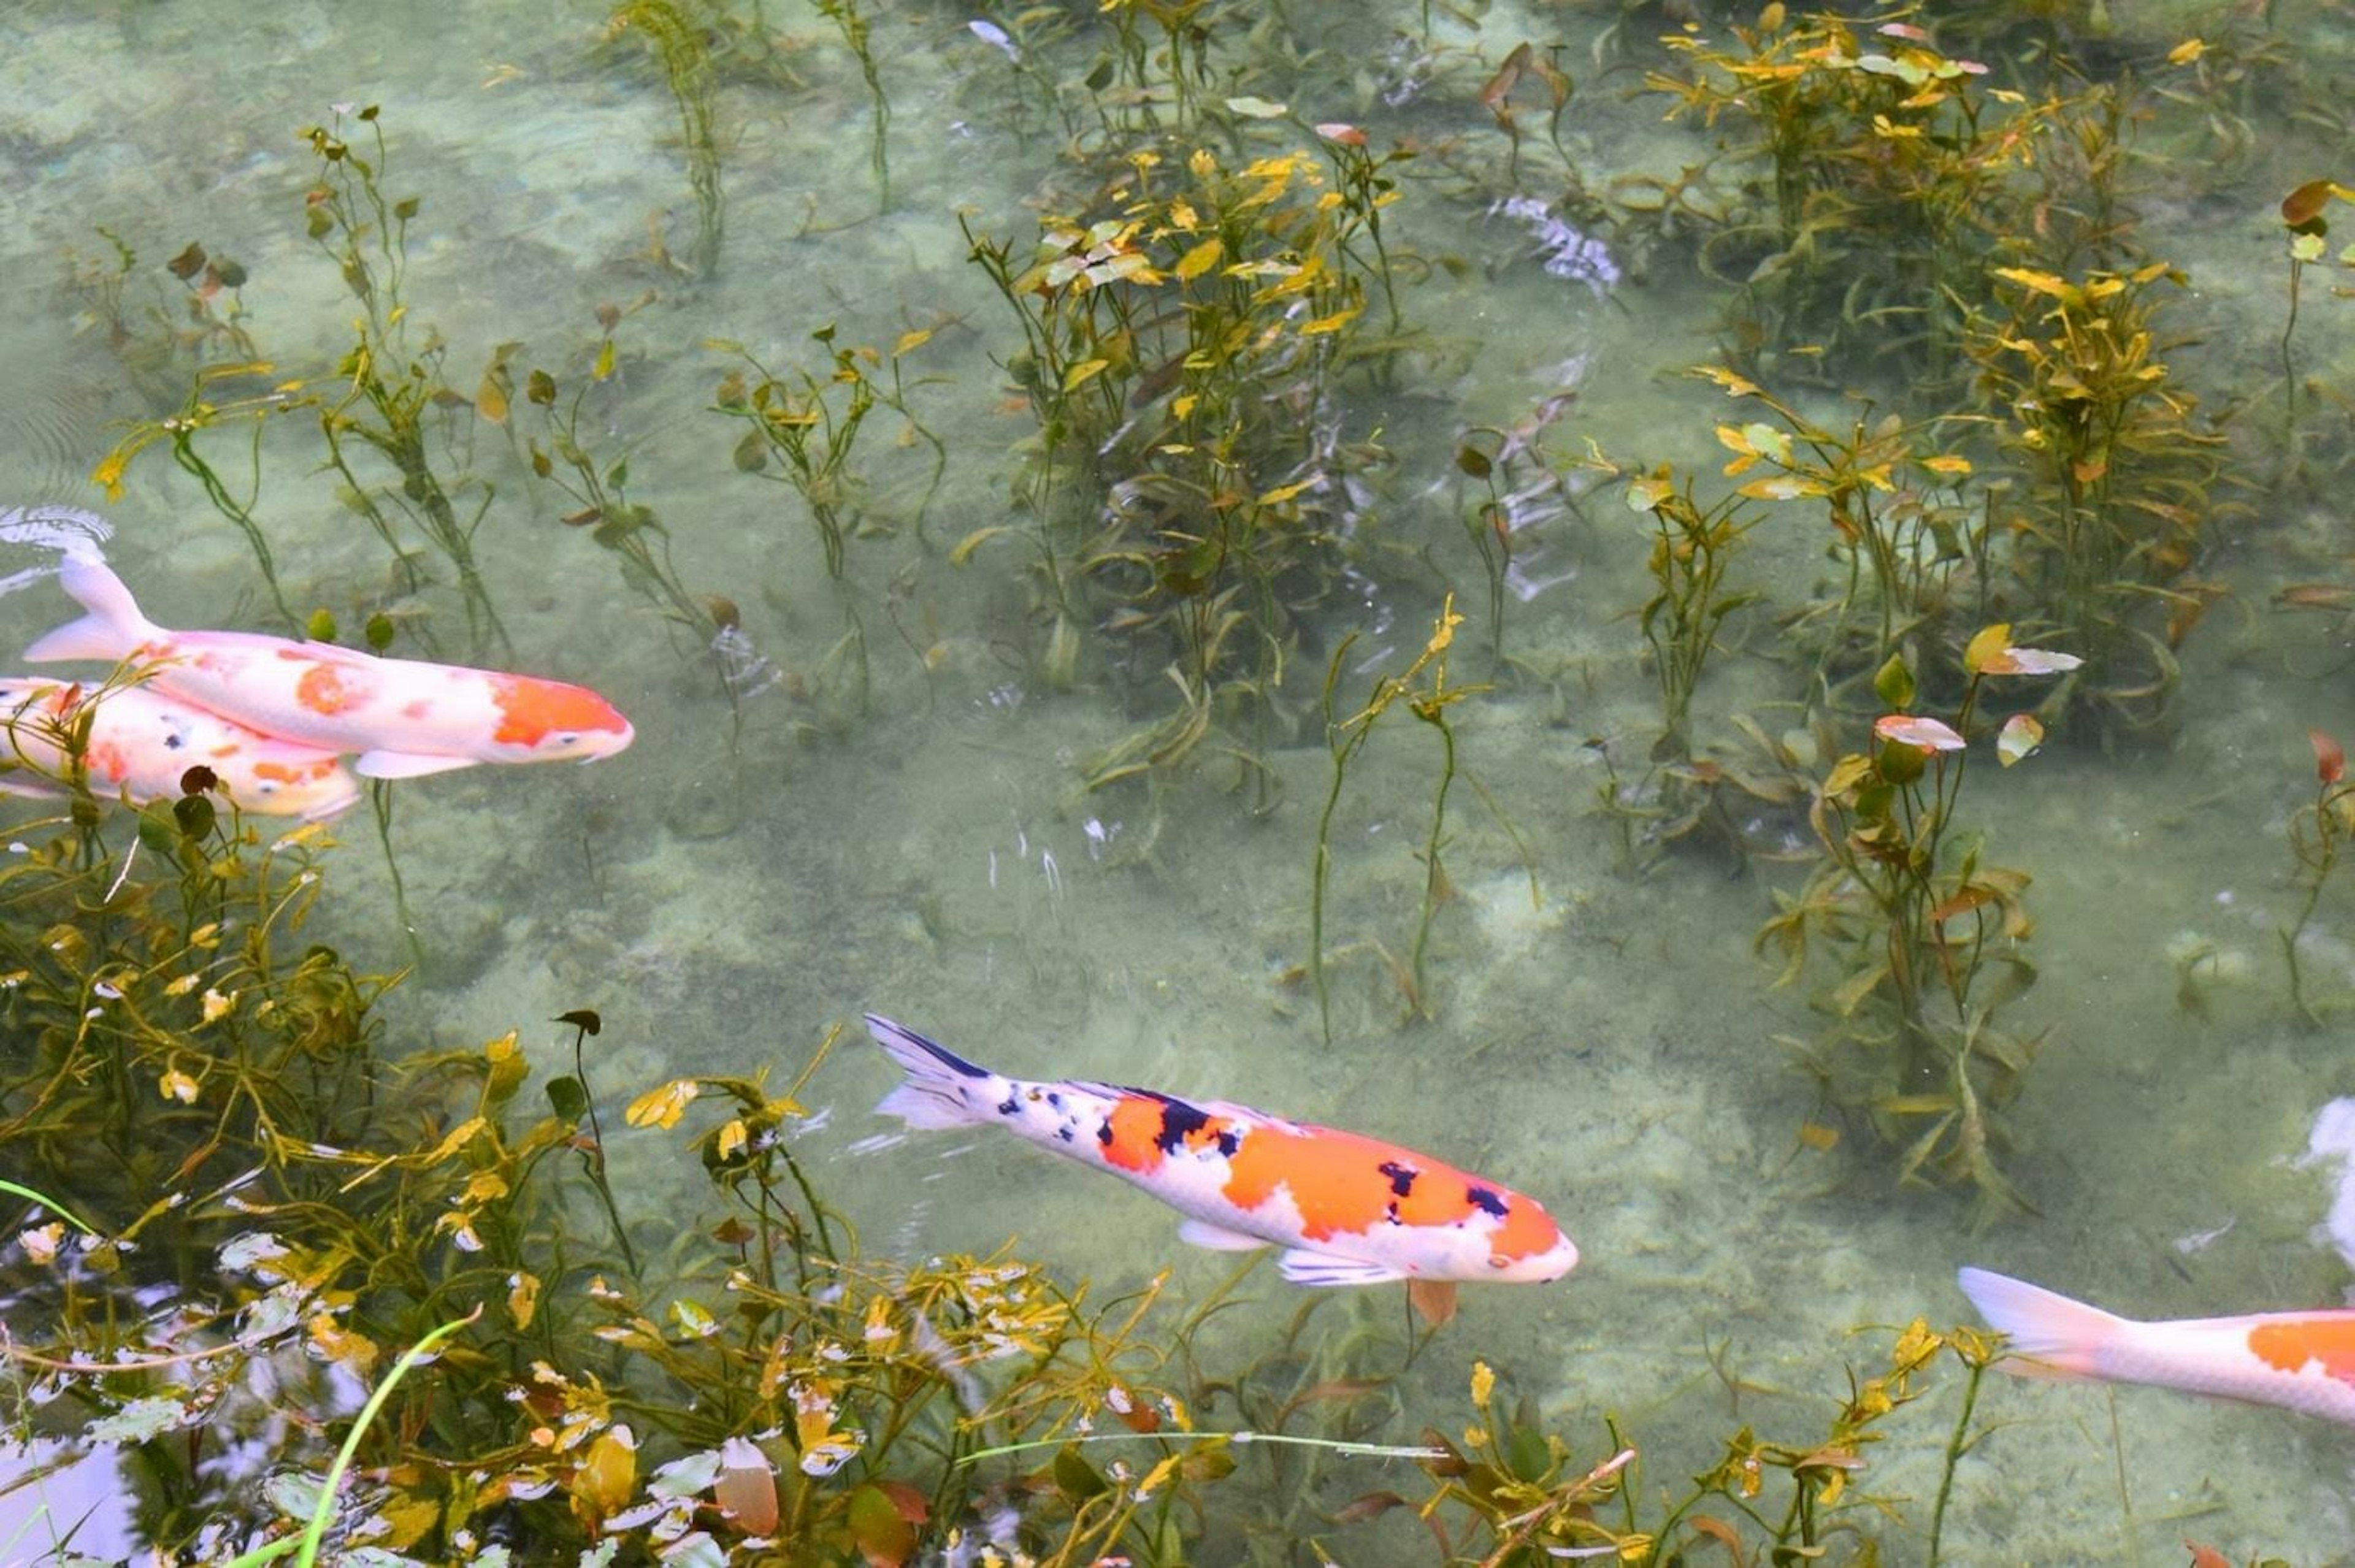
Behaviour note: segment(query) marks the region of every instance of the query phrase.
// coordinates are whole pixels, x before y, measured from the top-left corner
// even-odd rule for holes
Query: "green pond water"
[[[2206,534],[2200,572],[2226,592],[2181,646],[2170,722],[2146,735],[2056,735],[2041,756],[1970,777],[1989,854],[2033,880],[2037,986],[2004,1009],[2017,1033],[2050,1033],[2004,1115],[2003,1169],[2039,1211],[1982,1227],[1966,1190],[1900,1187],[1859,1122],[1829,1150],[1801,1142],[1817,1100],[1778,1037],[1811,1038],[1810,983],[1778,989],[1751,947],[1806,867],[1636,846],[1597,791],[1606,759],[1633,781],[1660,728],[1636,611],[1650,592],[1646,520],[1571,471],[1589,442],[1643,464],[1674,463],[1710,496],[1726,455],[1711,428],[1731,416],[1687,367],[1719,358],[1729,294],[1671,233],[1637,258],[1600,248],[1549,266],[1532,222],[1497,205],[1503,144],[1479,88],[1517,41],[1562,44],[1577,84],[1561,140],[1591,187],[1701,163],[1719,141],[1636,91],[1672,27],[1657,6],[1296,5],[1222,18],[1212,59],[1243,73],[1224,91],[1429,150],[1404,168],[1386,233],[1407,319],[1427,336],[1382,386],[1316,413],[1391,461],[1356,478],[1346,510],[1365,549],[1305,619],[1277,713],[1231,736],[1279,789],[1214,748],[1163,777],[1082,789],[1086,760],[1159,720],[1166,654],[1081,626],[1067,686],[1043,679],[1048,624],[1019,537],[949,554],[974,529],[1032,526],[1013,497],[1033,422],[1003,363],[1021,346],[1010,313],[967,256],[962,216],[1027,256],[1039,214],[1083,208],[1100,175],[1019,73],[1084,74],[1103,24],[1077,3],[1053,29],[1070,34],[1015,59],[968,23],[1013,14],[904,3],[870,15],[890,105],[890,207],[879,213],[857,62],[815,12],[772,4],[766,62],[722,74],[716,101],[726,236],[710,276],[682,271],[695,214],[677,112],[649,56],[591,5],[16,5],[0,13],[0,505],[55,501],[104,511],[112,560],[157,621],[278,630],[245,543],[165,453],[135,462],[118,500],[89,480],[123,430],[186,396],[192,359],[153,347],[186,307],[166,262],[193,240],[247,272],[241,323],[278,375],[331,377],[356,307],[304,236],[314,158],[297,132],[378,104],[392,195],[418,194],[404,287],[471,398],[495,347],[589,382],[602,305],[625,310],[614,370],[581,403],[601,462],[626,455],[633,498],[668,527],[678,578],[741,613],[732,702],[714,658],[634,595],[518,442],[539,426],[464,421],[464,461],[496,490],[473,541],[517,667],[594,686],[632,716],[636,745],[590,768],[485,768],[402,784],[395,835],[425,963],[387,1004],[395,1040],[471,1046],[519,1027],[537,1063],[561,1072],[569,1034],[543,1019],[595,1008],[598,1083],[619,1099],[670,1076],[764,1065],[790,1078],[829,1025],[887,1012],[991,1067],[1230,1099],[1401,1140],[1540,1197],[1583,1254],[1552,1286],[1480,1287],[1404,1378],[1390,1428],[1406,1443],[1465,1415],[1474,1355],[1505,1371],[1584,1455],[1612,1413],[1645,1450],[1657,1486],[1706,1466],[1742,1422],[1813,1430],[1846,1386],[1842,1365],[1879,1370],[1887,1337],[1857,1326],[1971,1322],[1958,1264],[2017,1274],[2137,1317],[2182,1317],[2340,1303],[2349,1265],[2318,1236],[2337,1171],[2306,1163],[2309,1126],[2327,1102],[2355,1092],[2346,1012],[2292,1012],[2277,935],[2302,899],[2287,834],[2314,796],[2307,730],[2355,732],[2344,616],[2281,608],[2283,587],[2347,576],[2345,413],[2313,394],[2307,482],[2273,488],[2286,260],[2284,193],[2321,175],[2354,177],[2348,144],[2286,101],[2244,104],[2244,135],[2167,72],[2169,48],[2203,30],[2264,37],[2252,7],[2115,5],[2054,24],[2105,74],[2182,91],[2147,98],[2128,188],[2144,252],[2185,269],[2169,356],[2206,413],[2240,410],[2233,462],[2254,481]],[[2355,1444],[2343,1429],[2282,1412],[2089,1386],[1991,1381],[1945,1541],[1955,1563],[2181,1563],[2184,1536],[2304,1563],[2350,1562],[2355,1541]],[[986,1130],[911,1136],[869,1115],[889,1065],[848,1035],[807,1089],[812,1172],[888,1254],[1000,1245],[1114,1293],[1167,1268],[1180,1299],[1211,1291],[1235,1261],[1186,1248],[1150,1198]],[[771,368],[824,371],[813,332],[886,350],[905,335],[908,403],[947,449],[922,536],[930,452],[879,410],[855,450],[857,517],[838,583],[800,496],[732,461],[741,424],[709,411],[746,346]],[[1467,617],[1453,677],[1489,684],[1450,710],[1460,750],[1423,1019],[1376,948],[1402,957],[1413,941],[1437,741],[1402,711],[1355,762],[1332,826],[1331,1043],[1296,970],[1308,957],[1312,854],[1328,771],[1316,685],[1345,636],[1344,710],[1412,658],[1452,591]],[[1819,511],[1770,510],[1735,559],[1764,601],[1730,623],[1695,703],[1696,731],[1737,745],[1737,713],[1775,736],[1805,724],[1777,617],[1840,571]],[[382,544],[339,500],[313,417],[272,421],[256,515],[295,606],[401,607]],[[1487,579],[1465,523],[1486,493],[1452,461],[1468,427],[1540,439],[1561,490],[1524,501],[1493,664]],[[320,928],[364,969],[408,963],[365,813],[343,825]],[[1864,1482],[1907,1520],[1883,1561],[1919,1562],[1957,1378],[1871,1456]],[[2355,23],[2343,5],[2264,8],[2313,102],[2355,80]],[[2309,272],[2299,374],[2355,395],[2355,305]],[[1247,1365],[1283,1333],[1298,1299],[1270,1264],[1201,1352]],[[2355,994],[2355,891],[2334,888],[2300,956],[2310,997]],[[612,1131],[615,1184],[642,1196],[698,1174],[672,1143]],[[1433,1543],[1404,1509],[1327,1548],[1355,1564],[1428,1562]],[[50,584],[0,599],[0,648],[20,647],[69,607]],[[1827,421],[1843,418],[1835,388],[1877,373],[1869,353],[1775,389]],[[1307,144],[1287,122],[1232,115],[1210,140],[1237,161]],[[104,226],[137,254],[121,284],[126,342],[78,276],[112,269]],[[1414,1475],[1373,1460],[1330,1471],[1326,1510]],[[1540,202],[1564,188],[1532,109],[1519,189]],[[1744,823],[1753,847],[1805,859],[1804,814]],[[1355,1314],[1398,1315],[1394,1290],[1332,1301],[1307,1332],[1338,1332]],[[420,600],[462,656],[457,601],[445,585]],[[242,486],[245,434],[205,449]]]

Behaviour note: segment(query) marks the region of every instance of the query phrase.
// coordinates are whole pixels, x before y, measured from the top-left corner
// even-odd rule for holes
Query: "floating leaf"
[[[2064,673],[2080,667],[2083,661],[2077,656],[2048,650],[2010,646],[1981,661],[1976,673],[1990,675],[2039,676]]]
[[[1997,751],[2000,764],[2008,768],[2033,754],[2041,745],[2045,733],[2041,723],[2030,713],[2017,713],[2007,720],[1998,735]]]
[[[1952,752],[1963,750],[1966,742],[1961,735],[1943,721],[1927,716],[1891,713],[1876,720],[1874,732],[1882,740],[1927,751]]]
[[[164,1396],[145,1396],[131,1400],[112,1413],[93,1422],[85,1429],[84,1436],[91,1443],[115,1443],[133,1445],[146,1442],[177,1424],[186,1415],[186,1407],[180,1399]]]
[[[1288,112],[1286,105],[1253,96],[1228,98],[1224,102],[1230,111],[1250,118],[1268,120],[1283,118]]]

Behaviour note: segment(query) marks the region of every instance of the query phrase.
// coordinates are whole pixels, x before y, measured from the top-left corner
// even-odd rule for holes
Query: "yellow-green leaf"
[[[1994,624],[1985,627],[1973,637],[1966,649],[1964,662],[1966,672],[1975,675],[1981,673],[1989,663],[1998,659],[2008,646],[2011,629],[2009,624]]]
[[[979,547],[992,538],[1010,531],[1007,526],[989,526],[974,530],[958,542],[950,552],[948,559],[952,566],[962,566],[967,563]]]
[[[1193,246],[1182,256],[1174,268],[1175,274],[1180,281],[1190,281],[1215,266],[1223,253],[1223,240],[1214,236]]]

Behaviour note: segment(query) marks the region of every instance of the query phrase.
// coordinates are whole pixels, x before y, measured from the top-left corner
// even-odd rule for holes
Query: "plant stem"
[[[1934,1508],[1927,1557],[1927,1568],[1937,1568],[1944,1523],[1959,1460],[1969,1445],[1968,1428],[1986,1370],[1985,1363],[1974,1360],[1969,1365],[1961,1409],[1945,1450],[1939,1488]]]

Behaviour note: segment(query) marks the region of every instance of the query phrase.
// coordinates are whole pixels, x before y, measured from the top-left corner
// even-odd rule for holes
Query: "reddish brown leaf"
[[[2345,774],[2346,761],[2343,750],[2336,741],[2318,729],[2308,729],[2308,738],[2316,757],[2318,780],[2324,786],[2339,783]]]
[[[1348,1504],[1333,1516],[1332,1522],[1337,1525],[1350,1525],[1379,1517],[1393,1508],[1405,1505],[1405,1499],[1395,1493],[1382,1491],[1366,1494]]]
[[[1732,1527],[1723,1521],[1709,1516],[1698,1516],[1686,1521],[1692,1530],[1723,1546],[1736,1568],[1748,1568],[1747,1559],[1738,1534]]]
[[[1454,1282],[1413,1279],[1408,1282],[1409,1298],[1414,1311],[1435,1330],[1453,1319],[1457,1310],[1457,1286]]]
[[[2187,1540],[2182,1544],[2191,1552],[2191,1568],[2232,1568],[2232,1564],[2223,1553],[2211,1547]]]
[[[2296,188],[2282,201],[2280,210],[2284,223],[2295,229],[2311,222],[2321,214],[2331,197],[2333,182],[2328,179],[2319,179],[2307,182]]]

